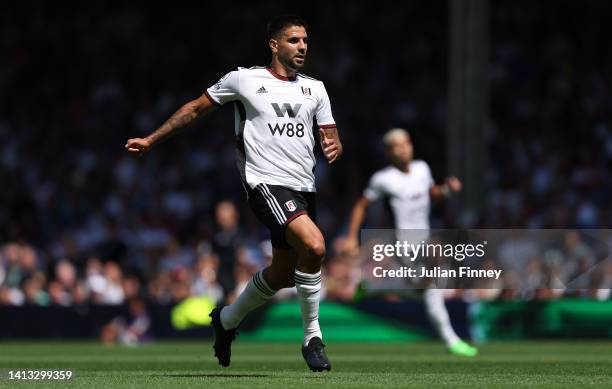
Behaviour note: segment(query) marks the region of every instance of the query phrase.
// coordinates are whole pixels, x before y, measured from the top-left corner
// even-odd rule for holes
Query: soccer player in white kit
[[[340,157],[343,149],[332,113],[329,98],[323,83],[298,72],[304,65],[308,47],[307,24],[295,15],[281,15],[268,23],[268,43],[272,56],[270,67],[239,68],[228,73],[196,99],[184,105],[165,123],[148,137],[127,140],[126,150],[139,155],[178,129],[230,102],[234,107],[237,163],[250,207],[261,222],[270,229],[273,248],[273,259],[271,265],[255,274],[241,295],[229,306],[215,308],[211,313],[215,337],[214,350],[220,364],[225,367],[230,365],[231,347],[237,327],[248,313],[266,302],[281,288],[296,287],[301,307],[304,331],[302,354],[311,371],[331,370],[331,365],[325,353],[318,319],[321,282],[321,264],[325,255],[325,244],[323,236],[316,224],[315,183],[314,170],[315,162],[314,149],[316,142],[312,129],[316,124],[323,153],[330,164]]]
[[[424,160],[413,160],[413,148],[409,134],[403,129],[392,129],[386,133],[383,139],[391,165],[375,173],[371,178],[363,195],[356,203],[352,211],[345,248],[346,252],[356,252],[358,245],[358,234],[368,207],[372,202],[381,199],[386,199],[391,209],[394,219],[395,229],[402,230],[429,230],[430,199],[436,199],[445,197],[452,192],[457,192],[461,190],[461,182],[455,177],[448,177],[444,185],[435,185],[429,166]],[[477,349],[471,346],[459,338],[451,326],[450,319],[444,303],[444,298],[441,290],[433,288],[427,288],[423,295],[427,313],[433,325],[446,344],[451,353],[463,356],[473,356],[477,355]]]

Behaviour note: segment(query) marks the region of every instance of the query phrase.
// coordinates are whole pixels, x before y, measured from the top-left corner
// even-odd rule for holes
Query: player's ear
[[[277,53],[278,49],[278,41],[276,40],[277,39],[271,38],[269,40],[269,46],[273,54]]]

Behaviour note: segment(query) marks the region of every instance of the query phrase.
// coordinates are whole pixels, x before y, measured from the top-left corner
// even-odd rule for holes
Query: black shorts
[[[316,223],[316,201],[314,192],[303,192],[297,191],[281,186],[265,184],[259,184],[252,190],[248,185],[244,184],[247,195],[248,203],[258,219],[270,230],[272,246],[276,248],[291,248],[285,238],[285,228],[292,220],[301,215],[306,214]]]

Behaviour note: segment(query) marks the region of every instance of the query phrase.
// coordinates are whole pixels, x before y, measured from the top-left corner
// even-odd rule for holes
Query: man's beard
[[[303,67],[305,62],[305,57],[303,60],[302,64],[298,64],[292,60],[294,59],[292,58],[285,58],[281,57],[281,63],[287,68],[295,71],[299,70]]]

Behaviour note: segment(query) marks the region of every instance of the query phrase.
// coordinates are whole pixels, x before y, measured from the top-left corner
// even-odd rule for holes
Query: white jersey
[[[377,172],[372,176],[364,193],[365,197],[372,201],[380,199],[387,200],[392,212],[396,229],[429,229],[430,199],[429,189],[435,184],[429,167],[425,161],[419,160],[410,161],[409,172],[405,173],[394,166],[387,167]]]
[[[206,90],[206,94],[213,103],[220,106],[233,101],[235,109],[235,134],[237,138],[237,164],[243,180],[252,188],[262,183],[282,186],[298,191],[315,192],[314,168],[316,159],[314,155],[315,139],[312,128],[315,122],[319,128],[330,128],[335,126],[327,93],[322,82],[298,73],[296,77],[292,79],[278,75],[271,68],[254,67],[252,68],[240,68],[225,75],[214,85]]]

